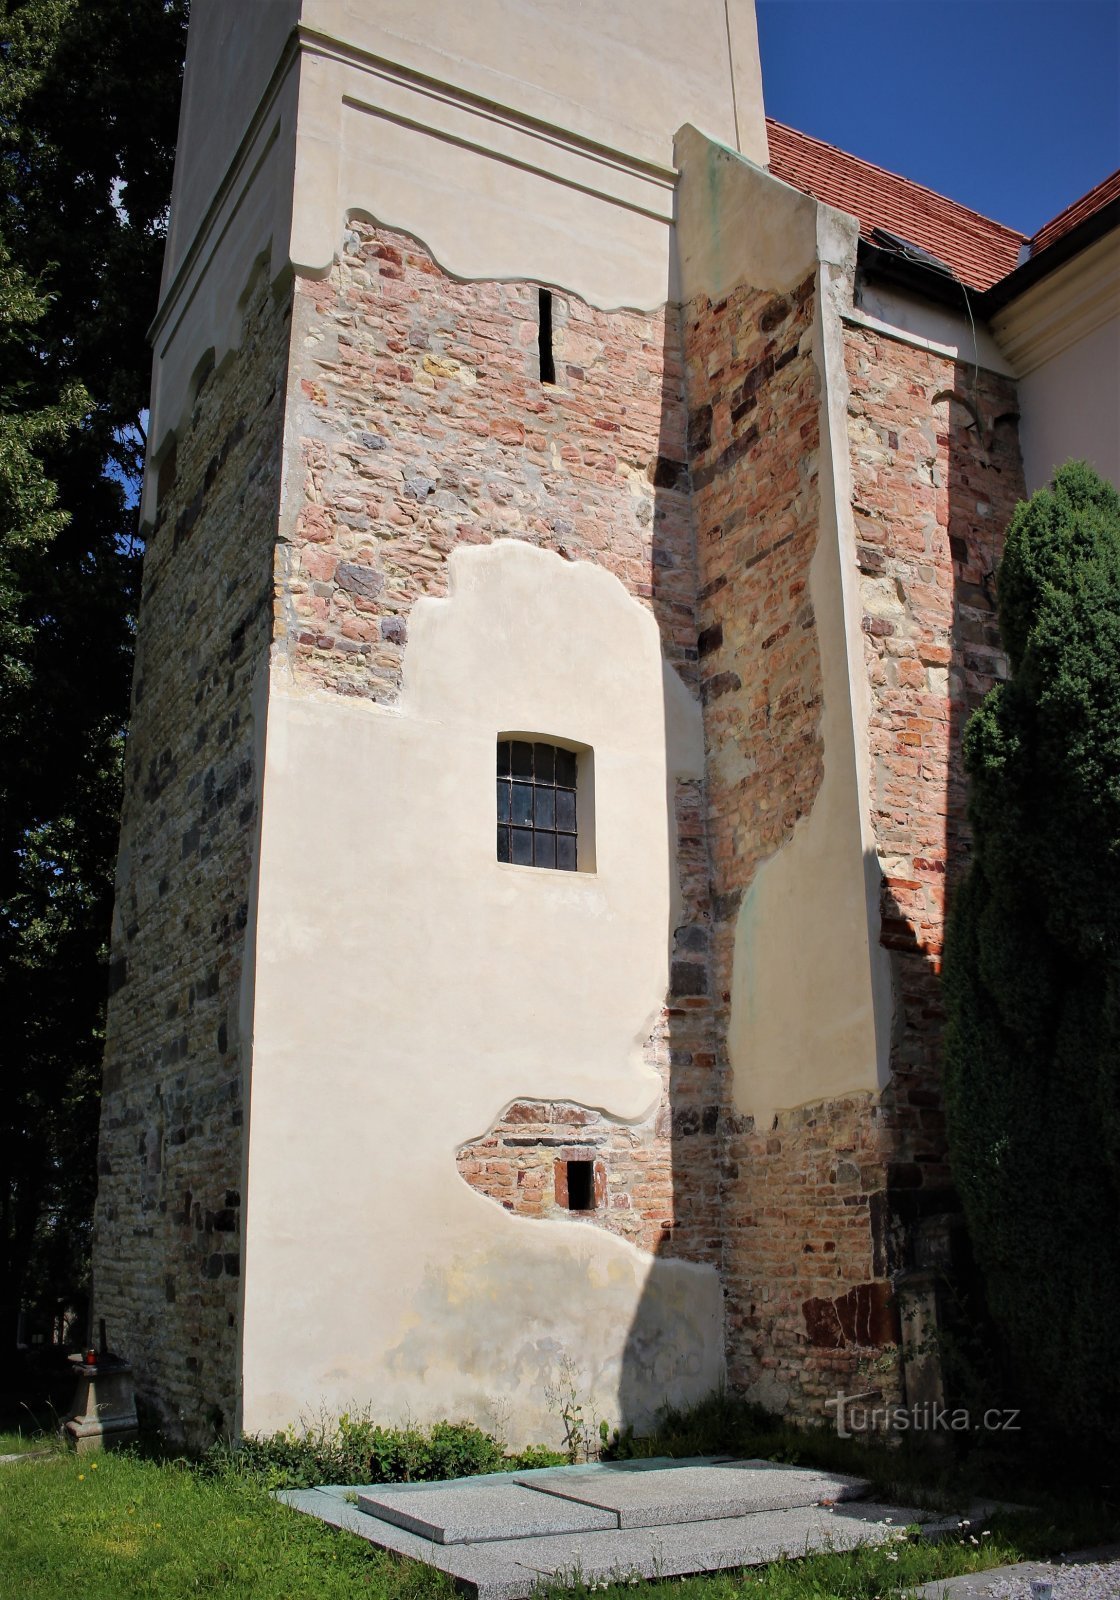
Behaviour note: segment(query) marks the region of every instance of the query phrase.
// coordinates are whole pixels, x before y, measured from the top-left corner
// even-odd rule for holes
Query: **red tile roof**
[[[1101,210],[1108,204],[1120,197],[1120,168],[1066,208],[1042,227],[1030,241],[1030,253],[1033,258]]]
[[[975,290],[985,290],[1016,268],[1026,236],[914,182],[767,118],[771,174],[858,218],[863,236],[869,238],[876,227],[902,238],[945,263],[962,283]]]

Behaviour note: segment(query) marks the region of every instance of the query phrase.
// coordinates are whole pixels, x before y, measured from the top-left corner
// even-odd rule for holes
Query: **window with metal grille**
[[[577,871],[577,752],[548,743],[507,738],[497,743],[497,859],[502,862],[571,871]]]

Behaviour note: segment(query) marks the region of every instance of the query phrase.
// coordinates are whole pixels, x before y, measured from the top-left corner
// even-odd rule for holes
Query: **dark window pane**
[[[561,830],[574,833],[576,829],[576,797],[574,791],[559,789],[556,793],[556,827]]]
[[[498,859],[515,864],[571,871],[577,870],[577,799],[575,790],[578,763],[576,753],[542,741],[504,739],[497,742],[496,818]]]
[[[534,800],[534,824],[539,829],[553,829],[555,825],[555,807],[556,793],[554,789],[537,787],[535,791]]]

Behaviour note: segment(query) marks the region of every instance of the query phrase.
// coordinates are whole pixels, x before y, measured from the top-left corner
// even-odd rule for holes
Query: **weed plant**
[[[221,1441],[202,1458],[202,1471],[221,1476],[230,1473],[255,1480],[267,1489],[443,1480],[561,1464],[568,1457],[538,1444],[507,1457],[499,1440],[470,1422],[437,1422],[429,1428],[382,1426],[366,1414],[344,1414],[336,1420],[325,1414],[301,1427],[293,1426],[267,1437],[247,1437],[235,1446]]]
[[[971,1543],[967,1536],[936,1545],[913,1542],[902,1529],[896,1539],[885,1545],[782,1559],[763,1567],[658,1582],[656,1600],[899,1600],[917,1584],[966,1572],[981,1571],[1020,1559],[1016,1545],[991,1533]],[[622,1576],[615,1582],[588,1585],[575,1574],[568,1586],[549,1585],[542,1593],[542,1600],[586,1600],[593,1592],[610,1600],[633,1600],[636,1591],[651,1594],[654,1585],[639,1578]]]

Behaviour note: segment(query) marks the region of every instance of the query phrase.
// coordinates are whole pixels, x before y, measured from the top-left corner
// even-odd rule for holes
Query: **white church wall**
[[[624,1123],[644,1118],[661,1091],[641,1052],[665,996],[674,901],[668,798],[673,777],[702,770],[699,707],[662,662],[657,623],[607,572],[511,541],[453,553],[450,597],[415,607],[400,708],[290,695],[274,680],[269,713],[261,850],[245,1268],[244,1427],[255,1430],[284,1425],[313,1397],[335,1412],[362,1397],[384,1417],[507,1416],[512,1440],[556,1437],[544,1390],[568,1356],[599,1413],[613,1423],[709,1392],[722,1376],[722,1299],[715,1269],[655,1258],[577,1221],[540,1223],[507,1215],[460,1181],[454,1155],[518,1096],[575,1100]],[[595,752],[595,870],[559,873],[503,864],[494,859],[495,740],[510,729],[563,738]]]

